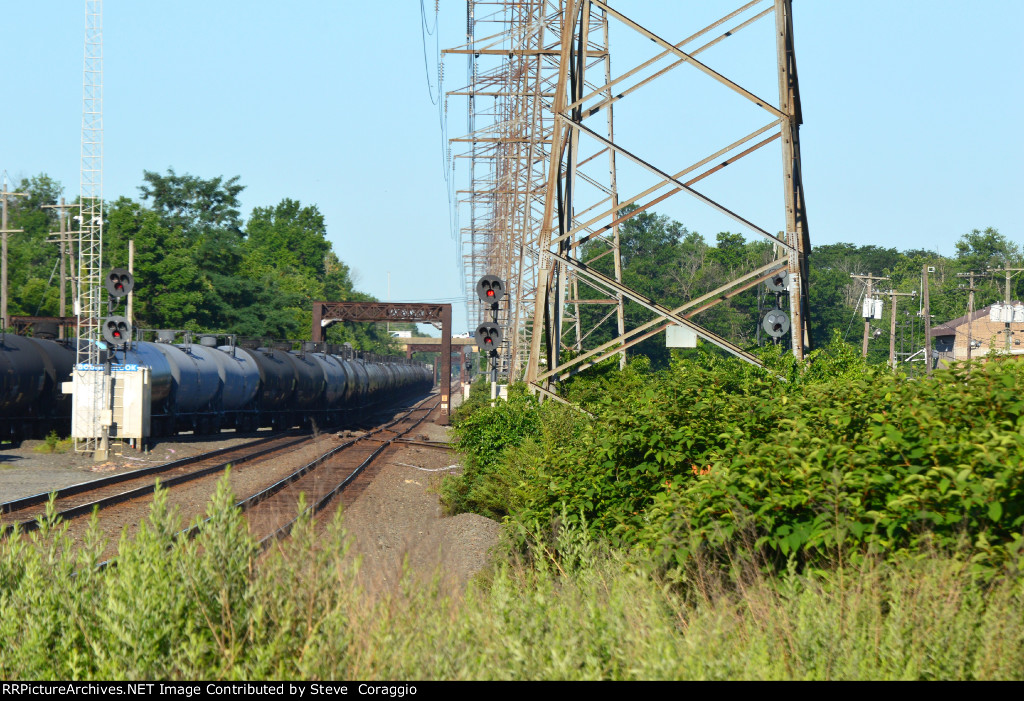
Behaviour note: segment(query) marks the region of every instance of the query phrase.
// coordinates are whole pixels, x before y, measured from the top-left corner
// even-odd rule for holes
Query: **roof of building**
[[[930,330],[930,334],[933,338],[945,336],[955,336],[959,327],[967,323],[969,317],[972,322],[988,316],[991,308],[996,304],[1003,304],[999,302],[987,306],[977,310],[972,314],[959,317],[934,327]],[[1010,305],[1016,305],[1021,303],[1013,300]]]

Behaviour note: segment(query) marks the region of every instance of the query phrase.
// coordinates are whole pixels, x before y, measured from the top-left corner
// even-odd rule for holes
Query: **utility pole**
[[[933,373],[931,347],[931,322],[929,296],[929,288],[928,267],[926,264],[923,268],[922,290],[923,304],[923,313],[925,325],[925,342],[924,351],[927,374],[930,379]]]
[[[1004,304],[1008,307],[1011,302],[1011,280],[1014,275],[1012,274],[1024,271],[1024,268],[1010,268],[1005,262],[1003,268],[989,268],[989,272],[1003,272],[1005,275],[1004,300]],[[1012,334],[1011,330],[1010,321],[1005,321],[1006,341],[1006,348],[1008,353],[1011,348],[1011,338]]]
[[[134,262],[135,252],[134,239],[129,239],[128,244],[128,272],[134,276]],[[127,296],[126,310],[127,319],[134,329],[133,304],[133,291],[130,291]]]
[[[896,333],[896,321],[897,299],[900,296],[916,297],[917,292],[905,293],[898,292],[894,290],[890,290],[887,294],[891,296],[891,312],[890,335],[890,346],[889,363],[891,368],[895,373],[896,367],[895,339]]]
[[[861,275],[851,274],[851,278],[858,279],[866,282],[866,294],[865,299],[872,299],[874,281],[887,281],[891,279],[887,277],[874,276],[870,273],[866,275]],[[864,317],[865,319],[862,349],[862,357],[866,359],[868,352],[868,345],[870,333],[870,315]]]
[[[974,286],[975,276],[982,277],[987,277],[989,273],[976,273],[972,271],[968,273],[958,273],[957,277],[967,277],[969,280],[967,288],[969,294],[968,303],[967,322],[968,328],[967,351],[967,359],[969,362],[972,358],[973,346],[973,339],[972,326],[974,309],[976,287]]]
[[[2,258],[0,274],[0,286],[2,290],[0,296],[0,319],[2,317],[3,329],[7,329],[9,325],[8,306],[8,233],[22,233],[22,229],[14,230],[8,229],[8,196],[16,196],[27,197],[28,193],[9,192],[7,178],[5,172],[2,192],[0,192],[2,199],[2,219],[0,225],[0,234],[2,234]]]
[[[1003,268],[989,268],[988,270],[993,273],[1000,272],[1005,273],[1004,299],[1004,303],[1008,304],[1012,301],[1011,296],[1011,279],[1015,276],[1011,273],[1024,272],[1024,268],[1011,268],[1007,265],[1005,263]]]
[[[41,205],[45,209],[57,209],[59,220],[59,232],[50,232],[50,237],[57,235],[58,239],[48,238],[47,243],[58,242],[60,247],[60,277],[61,283],[59,301],[59,316],[66,317],[66,292],[68,280],[67,269],[67,261],[73,257],[70,234],[67,229],[66,210],[79,208],[77,204],[67,205],[63,196],[59,205]],[[64,326],[62,323],[59,330],[60,338],[64,339]]]

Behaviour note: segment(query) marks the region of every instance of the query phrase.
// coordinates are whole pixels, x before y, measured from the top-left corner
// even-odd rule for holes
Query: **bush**
[[[260,556],[224,480],[194,541],[176,536],[181,523],[158,490],[150,517],[133,538],[122,537],[117,566],[98,568],[104,546],[95,520],[82,544],[72,544],[51,503],[38,532],[0,540],[0,678],[5,680],[280,679],[1023,679],[1024,670],[1024,576],[1019,562],[1007,562],[984,584],[971,574],[969,549],[947,555],[926,550],[918,558],[893,565],[873,557],[823,573],[787,568],[778,575],[764,574],[757,550],[726,549],[728,571],[699,553],[689,561],[682,584],[671,587],[638,558],[602,547],[585,521],[574,525],[562,510],[560,530],[550,538],[528,537],[531,565],[500,561],[488,578],[453,600],[411,579],[391,595],[366,595],[357,584],[358,559],[351,557],[338,519],[324,531],[303,517],[288,538]]]
[[[463,456],[464,469],[461,474],[446,476],[441,485],[441,499],[448,513],[475,512],[491,518],[500,518],[508,513],[513,504],[523,503],[519,493],[527,479],[523,462],[532,462],[529,456],[536,456],[537,448],[535,442],[523,447],[524,441],[540,432],[541,422],[539,406],[535,398],[529,395],[522,384],[509,387],[508,401],[495,400],[493,407],[482,403],[461,414],[452,422],[457,448]]]
[[[51,431],[45,438],[43,443],[35,447],[35,452],[54,454],[53,453],[61,454],[65,453],[70,449],[71,443],[71,439],[61,439],[56,431]]]
[[[766,562],[781,569],[794,557],[802,564],[868,553],[917,552],[922,547],[954,548],[966,537],[981,564],[1014,556],[1024,523],[1024,400],[1017,388],[1024,386],[1024,364],[1008,361],[938,372],[933,380],[910,381],[879,368],[867,368],[840,353],[827,356],[820,367],[793,366],[782,379],[733,360],[710,359],[702,364],[683,361],[642,385],[627,381],[621,391],[609,390],[594,411],[597,418],[582,430],[580,438],[536,462],[536,484],[522,516],[546,524],[564,509],[616,544],[652,550],[667,568],[681,568],[697,549],[719,548],[747,537],[764,551]]]

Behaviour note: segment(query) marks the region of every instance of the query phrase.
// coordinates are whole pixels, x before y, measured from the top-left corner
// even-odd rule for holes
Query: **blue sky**
[[[438,112],[428,93],[428,71],[436,91],[436,50],[462,43],[465,34],[465,2],[441,0],[437,34],[428,37],[425,72],[419,1],[301,0],[286,4],[261,0],[179,0],[173,4],[107,0],[104,4],[105,72],[105,197],[137,196],[143,170],[174,170],[203,177],[241,175],[243,212],[293,197],[324,212],[334,249],[355,271],[359,288],[379,297],[397,300],[452,300],[463,292],[451,233]],[[995,227],[1016,242],[1024,240],[1021,76],[1024,54],[1017,32],[1024,22],[1024,2],[987,0],[969,4],[950,0],[795,0],[794,19],[805,123],[801,135],[812,245],[842,241],[953,253],[956,239],[971,228]],[[80,0],[7,3],[2,18],[5,105],[0,118],[0,167],[14,179],[45,172],[63,183],[70,198],[78,192],[84,2]],[[679,165],[695,132],[685,121],[705,107],[703,94],[680,77],[679,84],[638,98],[632,115],[624,106],[617,136],[627,147],[662,157],[666,168]],[[663,36],[676,40],[699,27],[697,13],[723,14],[741,3],[620,0],[612,4]],[[781,217],[777,160],[773,155],[750,165],[766,169],[767,191],[755,194],[740,174],[707,181],[707,191],[753,217]],[[707,52],[706,64],[757,82],[774,73],[754,74],[764,57],[737,37],[737,46]],[[729,225],[681,203],[662,209],[709,239]],[[619,54],[612,32],[613,66],[623,69],[647,49],[624,36]],[[444,90],[463,86],[466,66],[462,57],[446,59]],[[453,98],[448,107],[450,137],[464,132],[465,104]],[[463,331],[464,309],[455,308],[456,331]]]

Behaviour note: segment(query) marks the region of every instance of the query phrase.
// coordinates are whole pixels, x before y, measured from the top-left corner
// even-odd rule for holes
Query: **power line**
[[[421,32],[424,66],[427,80],[428,92],[432,104],[437,105],[440,97],[440,90],[435,97],[433,86],[431,84],[429,67],[427,58],[426,45],[426,35],[434,35],[437,27],[437,14],[435,14],[434,29],[429,31],[427,27],[426,13],[424,5],[424,0],[420,0]],[[435,36],[435,45],[438,39]]]

